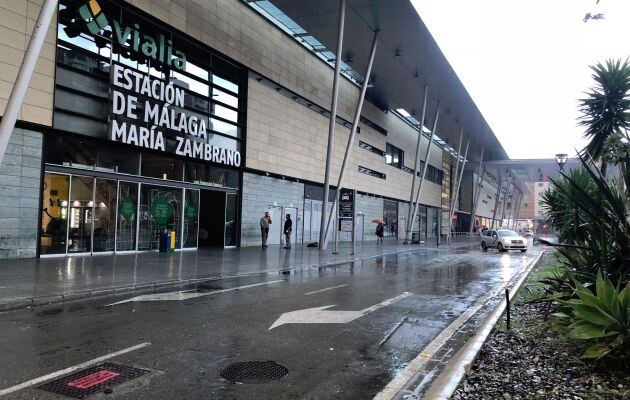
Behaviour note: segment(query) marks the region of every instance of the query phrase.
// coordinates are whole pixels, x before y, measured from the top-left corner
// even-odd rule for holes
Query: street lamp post
[[[560,171],[562,171],[568,159],[568,154],[560,153],[555,155],[556,161],[560,169]]]

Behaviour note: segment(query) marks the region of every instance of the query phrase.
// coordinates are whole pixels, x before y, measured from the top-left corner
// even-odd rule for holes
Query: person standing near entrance
[[[290,214],[286,214],[286,218],[283,231],[285,235],[285,242],[286,244],[284,248],[287,249],[291,249],[291,238],[292,226],[292,222]]]
[[[264,216],[261,218],[260,223],[262,242],[262,248],[267,248],[267,242],[269,230],[269,225],[272,224],[272,220],[270,215],[269,212],[265,212]]]

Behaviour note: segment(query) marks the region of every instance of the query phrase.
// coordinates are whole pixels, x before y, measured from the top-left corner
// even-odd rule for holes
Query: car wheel
[[[499,244],[498,242],[497,247],[498,252],[503,252],[505,251],[502,244],[500,242]]]
[[[487,247],[486,243],[482,241],[481,244],[482,249],[484,252],[487,251]]]
[[[524,249],[520,250],[521,253],[525,253],[526,251],[526,249]]]

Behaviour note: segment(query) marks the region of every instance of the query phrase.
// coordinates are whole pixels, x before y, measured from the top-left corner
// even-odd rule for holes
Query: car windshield
[[[499,238],[500,237],[517,237],[519,236],[516,232],[508,230],[501,230],[503,231],[498,231]]]

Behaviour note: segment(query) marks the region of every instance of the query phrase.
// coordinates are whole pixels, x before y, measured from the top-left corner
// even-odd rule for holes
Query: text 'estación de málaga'
[[[239,167],[241,163],[240,152],[207,143],[208,137],[207,129],[210,122],[208,118],[187,114],[184,110],[185,91],[171,82],[167,82],[117,64],[112,64],[111,78],[113,86],[111,104],[113,117],[111,121],[110,134],[111,140],[160,151],[167,151],[163,130],[180,133],[168,136],[176,140],[175,154],[192,158]],[[116,116],[133,121],[141,121],[141,124],[125,121],[117,121]]]

